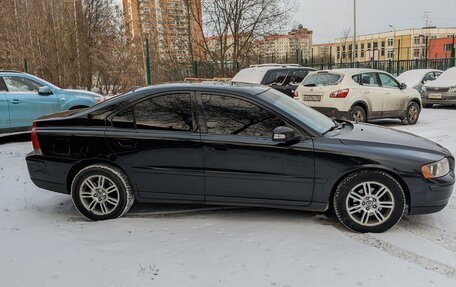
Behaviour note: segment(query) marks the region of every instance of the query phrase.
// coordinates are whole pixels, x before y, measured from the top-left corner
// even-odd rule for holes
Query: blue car
[[[30,74],[14,71],[0,71],[0,133],[5,132],[25,130],[30,130],[34,120],[44,115],[74,109],[86,108],[98,103],[104,101],[104,97],[96,93],[82,90],[74,90],[62,89],[44,80]]]

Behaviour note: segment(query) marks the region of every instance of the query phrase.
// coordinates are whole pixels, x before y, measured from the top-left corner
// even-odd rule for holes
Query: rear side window
[[[271,70],[271,71],[267,73],[266,77],[263,83],[265,85],[281,85],[285,84],[286,79],[288,75],[288,71],[286,70]]]
[[[135,105],[118,113],[112,120],[114,127],[123,128],[131,128],[157,130],[182,131],[193,131],[193,127],[191,105],[191,99],[190,94],[173,94],[171,95],[155,96],[142,101]]]
[[[293,85],[297,86],[298,85],[302,82],[309,72],[310,71],[304,70],[290,70],[286,79],[285,84],[289,85]]]
[[[373,73],[362,73],[364,74],[359,74],[352,77],[354,81],[361,85],[366,86],[380,86],[377,80],[377,78],[375,74]]]
[[[303,80],[302,85],[305,86],[309,87],[316,86],[328,86],[335,85],[339,84],[342,79],[342,75],[335,74],[329,73],[315,73],[309,75]]]

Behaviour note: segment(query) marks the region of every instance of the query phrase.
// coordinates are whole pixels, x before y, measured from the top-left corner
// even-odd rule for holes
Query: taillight
[[[295,100],[296,98],[296,101],[299,97],[299,95],[296,89],[293,93],[294,97]]]
[[[342,89],[344,90],[340,90],[332,92],[329,97],[332,98],[345,98],[347,97],[349,93],[349,89]]]
[[[42,153],[40,145],[37,134],[36,122],[33,122],[33,126],[31,134],[32,145],[35,153],[37,155],[42,155]]]

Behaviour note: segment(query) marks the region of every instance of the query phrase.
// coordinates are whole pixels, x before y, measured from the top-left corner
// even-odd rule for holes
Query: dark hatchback
[[[35,121],[32,133],[33,152],[27,156],[28,169],[33,182],[41,188],[72,195],[75,206],[82,215],[91,220],[99,220],[116,218],[126,213],[134,201],[254,206],[321,211],[333,209],[342,223],[350,229],[360,232],[382,232],[396,224],[404,213],[419,214],[436,212],[444,208],[452,194],[455,179],[454,170],[455,160],[450,152],[432,141],[410,134],[372,125],[332,120],[273,89],[263,87],[209,86],[176,84],[142,88],[81,111],[71,111],[47,116]]]

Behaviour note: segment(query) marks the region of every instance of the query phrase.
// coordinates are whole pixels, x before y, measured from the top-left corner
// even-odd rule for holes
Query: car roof
[[[133,92],[144,93],[150,92],[151,93],[159,93],[169,91],[191,91],[214,92],[233,92],[249,96],[255,96],[264,92],[270,89],[269,87],[258,85],[243,85],[231,84],[209,83],[169,83],[165,84],[162,84],[143,87],[135,89]]]
[[[340,68],[342,69],[337,69],[329,70],[317,71],[320,72],[327,72],[343,74],[347,74],[354,75],[362,73],[377,72],[387,73],[384,71],[375,69],[361,68]]]

